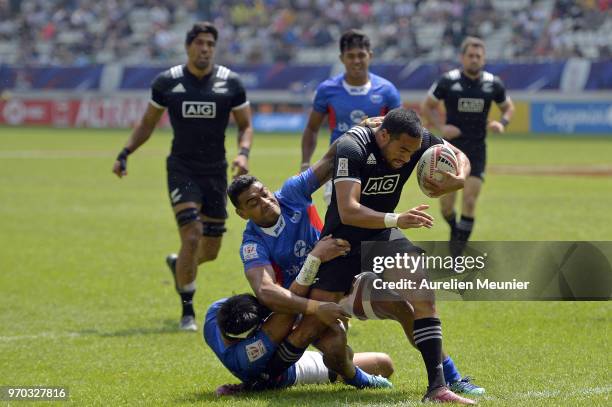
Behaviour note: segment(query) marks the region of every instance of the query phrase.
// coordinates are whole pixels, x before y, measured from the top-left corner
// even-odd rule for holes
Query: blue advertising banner
[[[597,103],[587,103],[539,102],[535,102],[531,104],[530,115],[530,128],[532,132],[539,133],[564,133],[568,134],[581,133],[595,133],[612,135],[612,103],[601,102]]]
[[[14,67],[6,65],[0,65],[0,91],[7,89],[24,90],[76,90],[80,91],[95,90],[99,89],[101,77],[104,65],[99,64],[82,67],[48,66],[46,67]]]
[[[266,132],[302,132],[305,127],[307,119],[306,115],[297,113],[257,113],[253,115],[253,126],[255,131]]]
[[[48,66],[44,67],[12,66],[0,64],[0,89],[35,90],[148,90],[156,75],[170,67],[166,66],[136,65],[122,67],[117,85],[113,88],[100,89],[102,77],[105,69],[105,65],[73,66]],[[537,63],[524,63],[492,62],[487,64],[485,69],[500,77],[509,90],[560,90],[572,84],[571,91],[612,89],[612,60],[595,62],[584,60],[575,60]],[[292,64],[279,64],[234,65],[229,67],[240,75],[244,85],[249,90],[275,90],[311,93],[319,83],[332,75],[332,64],[316,64],[312,65]],[[375,64],[370,67],[371,71],[384,77],[394,83],[399,90],[425,90],[445,72],[458,67],[456,62],[417,63],[403,64]]]

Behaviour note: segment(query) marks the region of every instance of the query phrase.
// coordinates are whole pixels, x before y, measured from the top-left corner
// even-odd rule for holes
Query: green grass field
[[[387,351],[395,361],[394,388],[388,391],[355,391],[343,385],[311,386],[224,399],[215,398],[214,389],[225,382],[237,382],[204,345],[201,334],[179,333],[176,328],[180,309],[163,257],[178,249],[178,236],[166,192],[165,159],[170,143],[169,133],[160,131],[129,160],[129,177],[119,180],[110,172],[114,158],[127,137],[128,131],[24,129],[0,128],[0,385],[29,385],[68,386],[72,403],[79,405],[157,405],[186,404],[262,406],[269,405],[418,405],[427,381],[420,355],[407,345],[399,325],[385,321],[353,322],[348,341],[356,351]],[[602,406],[612,404],[611,345],[612,309],[611,302],[442,302],[439,306],[445,333],[445,345],[463,374],[470,374],[487,389],[482,406]],[[519,166],[536,171],[544,167],[612,167],[612,138],[505,136],[489,138],[490,171],[481,197],[473,240],[612,240],[612,177],[510,175],[505,166]],[[243,221],[232,213],[219,259],[200,268],[195,304],[200,319],[212,300],[249,290],[238,254]],[[251,158],[251,171],[271,187],[279,187],[284,179],[297,172],[299,165],[299,136],[261,135],[256,138]],[[443,240],[449,234],[438,213],[437,203],[423,195],[412,180],[405,188],[401,206],[407,208],[429,202],[438,221],[434,229],[409,232],[412,240]],[[232,157],[235,151],[233,130],[227,144]],[[317,154],[322,154],[326,141],[321,137]]]

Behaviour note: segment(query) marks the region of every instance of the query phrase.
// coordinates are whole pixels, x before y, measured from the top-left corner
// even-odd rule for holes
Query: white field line
[[[509,165],[493,164],[488,167],[488,172],[497,174],[516,175],[612,175],[612,164],[567,164],[543,165],[515,164]],[[0,159],[55,159],[112,158],[118,153],[114,150],[2,150],[0,154]],[[253,156],[270,157],[299,157],[299,147],[294,148],[276,147],[253,150]],[[158,149],[154,150],[146,150],[137,152],[138,156],[154,157],[156,156],[165,157],[169,151]],[[230,152],[228,159],[232,157]]]

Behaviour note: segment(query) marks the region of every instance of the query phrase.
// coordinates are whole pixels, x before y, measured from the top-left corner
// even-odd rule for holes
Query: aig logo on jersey
[[[459,98],[458,103],[458,111],[462,112],[473,113],[479,113],[483,112],[484,108],[484,99],[478,98]]]
[[[182,114],[184,118],[216,118],[216,102],[208,102],[184,101],[182,104]]]
[[[369,178],[365,187],[361,193],[365,195],[390,194],[394,192],[399,182],[400,174],[390,175],[382,177]]]

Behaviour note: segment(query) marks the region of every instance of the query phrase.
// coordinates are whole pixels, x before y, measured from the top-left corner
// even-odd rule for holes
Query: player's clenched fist
[[[350,251],[350,246],[349,242],[343,239],[334,239],[331,235],[327,235],[320,239],[310,253],[312,255],[320,259],[322,263],[346,254]]]
[[[488,123],[487,128],[494,133],[503,133],[505,129],[504,125],[497,121],[493,120]]]
[[[358,125],[362,127],[377,128],[381,126],[384,119],[384,116],[380,116],[369,118],[366,115]]]
[[[455,139],[461,135],[461,130],[457,127],[456,126],[447,124],[448,125],[443,125],[441,128],[441,134],[444,139],[449,140]]]
[[[127,159],[130,152],[129,148],[124,148],[118,155],[115,162],[113,166],[113,172],[120,178],[127,175]]]
[[[415,228],[425,227],[430,228],[433,226],[433,222],[434,218],[429,214],[424,211],[429,208],[429,205],[423,204],[402,213],[398,217],[397,221],[397,225],[400,229]]]
[[[345,311],[344,311],[342,307],[336,303],[328,302],[322,302],[317,308],[315,314],[319,320],[329,326],[337,325],[339,320],[343,322],[347,322],[347,320],[352,316]]]

